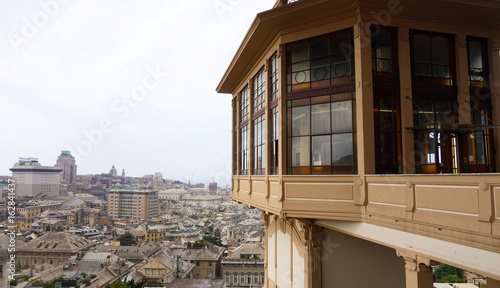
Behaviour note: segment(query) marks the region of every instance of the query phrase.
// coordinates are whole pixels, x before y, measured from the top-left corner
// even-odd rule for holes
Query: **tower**
[[[67,184],[71,184],[76,182],[77,169],[77,165],[76,165],[74,156],[72,156],[70,151],[64,150],[62,150],[60,155],[57,159],[56,163],[54,166],[62,169],[60,176],[60,178],[61,182]]]

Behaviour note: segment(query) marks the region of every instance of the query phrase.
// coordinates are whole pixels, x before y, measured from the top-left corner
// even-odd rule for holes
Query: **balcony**
[[[406,175],[322,176],[234,176],[233,181],[232,199],[280,216],[286,218],[321,219],[364,222],[450,241],[500,253],[500,174],[474,174],[462,175],[445,174],[423,175],[407,174]]]

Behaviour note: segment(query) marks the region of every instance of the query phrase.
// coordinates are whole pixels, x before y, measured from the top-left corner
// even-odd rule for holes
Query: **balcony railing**
[[[360,221],[398,229],[431,235],[440,238],[466,242],[472,246],[485,247],[500,253],[500,174],[436,174],[432,175],[410,174],[397,175],[307,176],[245,176],[233,177],[233,186],[232,197],[235,201],[248,204],[284,218],[324,219],[350,221]]]

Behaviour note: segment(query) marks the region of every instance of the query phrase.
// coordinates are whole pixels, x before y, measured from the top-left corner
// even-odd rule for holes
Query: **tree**
[[[457,275],[453,274],[450,274],[443,277],[440,282],[443,283],[462,283],[465,281],[462,279]]]
[[[82,280],[82,284],[84,284],[89,285],[91,282],[92,281],[88,278],[86,278]]]
[[[31,277],[28,275],[22,275],[18,277],[18,279],[22,279],[22,280],[26,281]]]
[[[434,271],[434,275],[437,282],[440,283],[461,283],[463,282],[462,275],[461,277],[462,272],[461,270],[455,267],[445,264],[440,264]]]
[[[127,232],[121,235],[117,238],[120,242],[120,245],[123,246],[132,246],[137,244],[134,237],[131,233]]]
[[[210,243],[218,246],[222,246],[221,233],[219,229],[218,228],[214,230],[213,226],[209,226],[205,232],[203,237],[202,240],[208,243]]]
[[[31,284],[32,287],[40,286],[44,286],[42,285],[44,284],[42,280],[38,279],[39,280],[32,281]]]

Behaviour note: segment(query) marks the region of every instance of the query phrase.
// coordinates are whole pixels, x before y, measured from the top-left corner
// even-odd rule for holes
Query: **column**
[[[467,49],[466,34],[456,34],[455,37],[455,41],[457,45],[455,45],[456,55],[456,63],[457,83],[458,93],[459,115],[459,123],[471,124],[471,113],[469,101],[470,97],[469,87],[468,80],[469,75]]]
[[[489,40],[488,46],[488,50],[490,73],[490,83],[493,111],[492,120],[496,123],[500,123],[500,58],[500,38],[493,38]],[[500,172],[500,153],[495,153],[495,160],[496,172]],[[494,147],[498,147],[500,140],[500,133],[494,133]]]
[[[401,251],[397,250],[397,255],[404,258],[405,262],[405,266],[406,288],[433,288],[433,274],[432,269],[430,266],[430,259],[423,258],[410,251]]]
[[[364,176],[364,174],[375,174],[375,168],[374,130],[373,97],[372,72],[371,45],[371,35],[368,34],[370,30],[366,23],[360,21],[355,25],[354,30],[355,62],[356,96],[356,115],[357,125],[356,129],[357,145],[357,156],[358,174]]]
[[[323,228],[313,224],[310,225],[307,225],[308,227],[306,231],[307,254],[305,271],[304,272],[307,278],[306,287],[315,288],[322,288],[322,250]]]
[[[278,120],[279,118],[278,133],[279,137],[278,142],[278,174],[280,178],[280,183],[282,176],[287,174],[286,151],[287,140],[286,129],[287,125],[286,120],[286,93],[287,85],[286,81],[287,77],[286,72],[286,64],[284,59],[286,59],[283,54],[286,48],[285,44],[280,44],[277,52],[278,68]]]
[[[250,78],[248,82],[249,105],[248,108],[248,141],[249,141],[248,145],[249,149],[248,154],[248,180],[250,183],[250,188],[249,193],[252,194],[251,177],[249,176],[253,175],[253,167],[254,169],[253,160],[255,155],[253,150],[254,146],[254,132],[253,121],[252,117],[254,112],[254,108],[253,85],[253,78]]]
[[[265,75],[264,79],[265,83],[265,103],[264,101],[265,117],[265,141],[264,145],[265,153],[265,159],[263,160],[265,164],[265,171],[264,175],[266,175],[266,183],[268,183],[267,177],[270,173],[270,144],[269,146],[270,140],[270,123],[271,125],[269,108],[270,98],[270,60],[266,58],[265,65]],[[269,190],[268,184],[267,186],[265,190]],[[265,194],[268,195],[268,193]]]
[[[414,134],[409,130],[404,128],[413,126],[413,109],[412,94],[411,59],[409,35],[409,28],[405,27],[398,27],[398,43],[400,83],[401,108],[402,142],[403,166],[403,173],[408,174],[415,173],[414,139]]]

